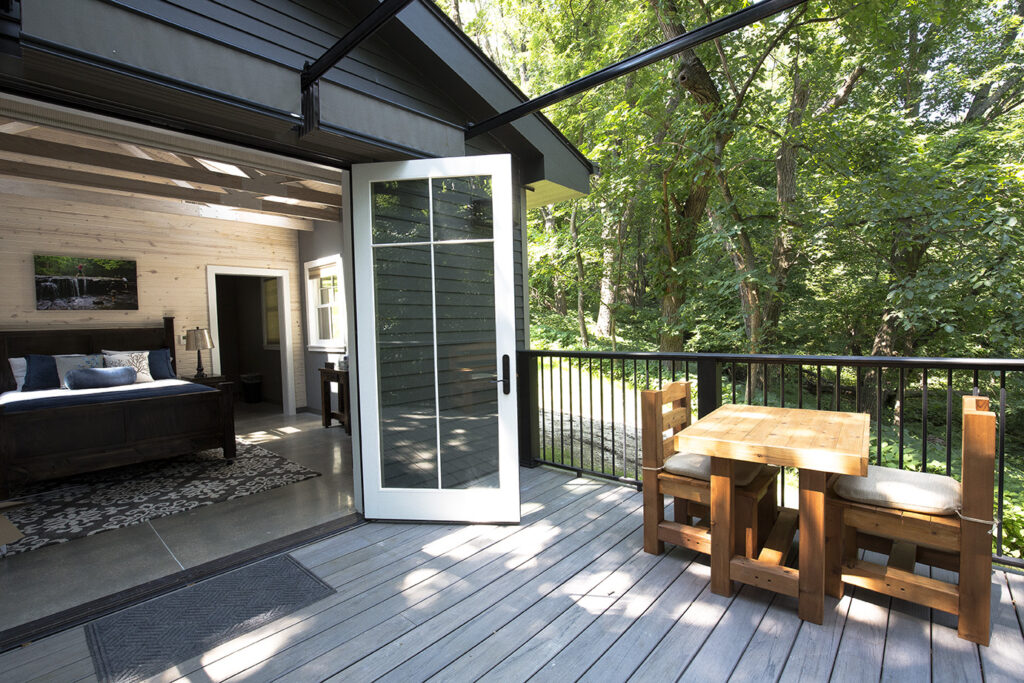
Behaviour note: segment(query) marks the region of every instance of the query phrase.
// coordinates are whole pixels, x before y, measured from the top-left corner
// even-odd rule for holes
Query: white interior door
[[[357,165],[352,167],[352,205],[361,440],[365,514],[366,518],[482,522],[518,522],[520,517],[517,452],[511,162],[508,154]]]

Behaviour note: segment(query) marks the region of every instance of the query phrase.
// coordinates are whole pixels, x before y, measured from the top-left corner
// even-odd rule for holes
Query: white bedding
[[[20,401],[66,396],[72,393],[76,395],[97,394],[108,392],[138,390],[189,384],[185,381],[177,379],[164,379],[150,382],[103,388],[71,390],[67,389],[52,389],[24,392],[26,391],[10,391],[0,394],[0,406],[7,405]]]

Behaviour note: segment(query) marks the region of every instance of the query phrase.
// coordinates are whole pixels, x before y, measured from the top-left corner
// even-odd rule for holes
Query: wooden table
[[[711,455],[711,583],[713,592],[727,596],[732,592],[732,579],[799,598],[799,618],[821,624],[823,619],[825,575],[825,490],[828,473],[837,473],[867,476],[870,416],[865,414],[730,404],[722,406],[678,434],[676,438],[679,451]],[[783,510],[760,556],[756,560],[733,555],[734,539],[733,462],[738,460],[799,468],[799,571],[781,565],[791,544],[797,517],[790,511]]]
[[[325,367],[319,369],[321,385],[322,421],[324,428],[330,427],[334,419],[339,420],[347,435],[351,433],[351,417],[349,393],[349,375],[347,369],[335,369],[333,363],[325,363]],[[332,406],[332,400],[331,385],[335,381],[338,385],[338,411],[333,411]]]

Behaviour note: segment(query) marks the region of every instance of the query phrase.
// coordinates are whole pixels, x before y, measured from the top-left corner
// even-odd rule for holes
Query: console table
[[[325,367],[320,369],[322,414],[322,423],[325,428],[330,427],[335,419],[339,421],[347,434],[351,434],[351,418],[349,394],[349,374],[347,369],[341,370],[335,368],[333,363],[325,363]],[[338,410],[332,410],[332,396],[331,383],[338,383]]]

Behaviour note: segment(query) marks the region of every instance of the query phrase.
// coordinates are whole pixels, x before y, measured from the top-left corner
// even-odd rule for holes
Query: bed
[[[100,391],[21,392],[17,394],[43,394],[26,403],[23,396],[6,394],[0,402],[0,499],[9,498],[12,485],[55,478],[221,447],[227,460],[235,457],[235,438],[232,386],[226,382],[215,388],[176,380],[120,387],[116,394]],[[0,331],[0,350],[3,354],[0,392],[10,392],[17,388],[8,359],[30,354],[98,354],[102,349],[131,350],[170,348],[171,366],[175,370],[174,318],[165,317],[161,326],[129,328]]]

